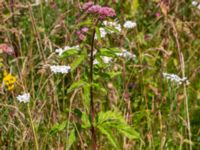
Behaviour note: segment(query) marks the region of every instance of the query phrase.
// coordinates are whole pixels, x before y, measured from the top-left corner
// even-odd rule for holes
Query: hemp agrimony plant
[[[68,142],[67,149],[76,141],[76,136],[82,134],[82,132],[90,130],[91,147],[93,150],[100,149],[99,144],[101,135],[105,135],[112,145],[117,149],[122,149],[122,144],[117,142],[117,138],[113,136],[113,132],[117,131],[125,136],[130,139],[139,139],[139,134],[129,125],[121,114],[119,110],[109,108],[107,105],[101,107],[97,105],[97,100],[104,99],[107,94],[107,91],[100,82],[102,80],[101,76],[105,77],[103,83],[107,84],[106,81],[112,80],[112,78],[117,75],[121,72],[110,72],[110,68],[113,63],[112,60],[118,57],[128,57],[133,58],[132,54],[124,50],[121,52],[120,48],[106,47],[106,41],[103,40],[107,33],[117,33],[121,28],[120,24],[106,22],[116,16],[115,9],[105,6],[101,6],[92,2],[86,2],[81,8],[82,17],[82,21],[77,25],[77,29],[76,33],[78,38],[81,42],[80,46],[65,47],[64,49],[58,49],[56,50],[61,58],[66,58],[69,56],[75,56],[77,57],[71,65],[70,70],[71,68],[72,73],[75,69],[80,68],[79,71],[85,71],[87,76],[79,77],[78,81],[73,83],[68,89],[68,93],[75,91],[75,94],[80,88],[83,93],[83,98],[84,102],[85,110],[81,110],[77,108],[74,111],[77,117],[81,119],[81,124],[78,122],[75,124],[65,122],[62,124],[56,126],[52,129],[52,133],[62,129],[67,126],[68,133],[70,131],[68,138]],[[71,116],[72,103],[70,104],[69,113],[69,120]],[[104,26],[107,24],[113,24],[109,27]],[[106,77],[105,75],[109,75]]]
[[[72,63],[65,72],[65,66],[51,66],[51,70],[57,73],[73,72],[76,70],[84,75],[78,77],[78,80],[71,84],[68,90],[68,94],[73,92],[70,102],[68,121],[72,118],[73,109],[72,111],[73,96],[81,90],[83,103],[85,107],[84,111],[78,108],[74,108],[74,114],[82,121],[73,121],[77,123],[64,122],[56,125],[52,128],[51,133],[53,134],[66,128],[67,128],[67,137],[68,143],[66,147],[68,150],[79,137],[82,149],[85,149],[83,145],[83,140],[80,135],[83,134],[89,137],[91,142],[84,141],[90,147],[94,150],[100,149],[100,143],[105,136],[109,141],[111,145],[117,149],[122,149],[123,143],[116,142],[118,138],[122,138],[121,134],[125,135],[128,139],[140,139],[139,134],[129,125],[127,123],[125,119],[119,110],[107,106],[109,102],[105,102],[101,107],[98,101],[105,101],[107,93],[109,94],[103,84],[109,84],[108,82],[121,73],[120,71],[113,71],[112,66],[115,62],[112,60],[122,57],[129,59],[135,58],[135,56],[126,50],[121,50],[118,48],[109,46],[104,38],[106,38],[107,34],[117,34],[121,29],[121,24],[111,21],[116,15],[115,9],[105,6],[101,6],[92,2],[88,2],[82,5],[80,14],[82,14],[80,18],[75,32],[81,44],[76,46],[65,46],[67,47],[57,49],[56,51],[62,59],[68,59],[70,55],[77,58]],[[117,131],[119,137],[114,137],[113,133]]]

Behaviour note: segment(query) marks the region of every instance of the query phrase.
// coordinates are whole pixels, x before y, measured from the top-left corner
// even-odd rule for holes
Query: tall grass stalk
[[[34,136],[35,148],[37,150],[39,150],[38,141],[35,129],[32,117],[30,107],[28,103],[28,112],[30,120],[30,122],[32,130]]]

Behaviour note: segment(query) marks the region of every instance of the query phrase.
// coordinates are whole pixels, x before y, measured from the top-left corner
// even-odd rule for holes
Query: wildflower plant
[[[10,73],[9,73],[5,70],[4,69],[3,76],[3,84],[5,84],[5,85],[8,90],[8,91],[12,91],[14,89],[16,81],[16,77],[14,76]]]
[[[91,134],[92,148],[97,149],[98,136],[97,131],[106,136],[115,148],[120,149],[120,147],[117,143],[115,138],[110,136],[112,133],[106,128],[108,127],[103,125],[106,121],[108,126],[109,124],[113,129],[126,136],[130,139],[135,139],[139,140],[140,136],[130,125],[129,126],[118,111],[96,111],[95,106],[96,102],[96,98],[94,98],[97,92],[104,92],[100,95],[105,95],[106,90],[100,82],[101,79],[96,76],[108,74],[110,70],[106,67],[108,66],[112,67],[113,61],[119,57],[126,59],[132,59],[136,56],[126,50],[110,47],[106,48],[106,44],[103,48],[100,46],[104,41],[101,40],[105,38],[107,34],[113,34],[112,30],[119,32],[121,31],[121,25],[113,21],[107,21],[107,19],[112,19],[116,14],[113,8],[105,6],[101,6],[92,2],[88,2],[82,5],[82,9],[83,13],[87,13],[89,15],[87,20],[90,20],[91,24],[87,24],[81,23],[80,30],[76,31],[77,36],[82,42],[80,46],[77,47],[82,50],[77,53],[73,53],[74,55],[79,57],[71,63],[71,68],[72,72],[82,64],[86,63],[87,65],[83,65],[88,73],[88,77],[81,78],[76,82],[71,85],[68,90],[70,93],[79,87],[79,88],[83,87],[84,101],[86,108],[85,112],[81,111],[83,122],[82,129],[91,129]],[[57,49],[56,52],[58,52],[62,59],[69,59],[69,56],[73,56],[70,53],[67,53],[67,50]],[[56,66],[51,66],[51,70],[55,72]],[[69,133],[70,122],[66,125]],[[80,38],[81,34],[85,36],[84,39]],[[101,69],[103,69],[106,71],[102,74]],[[106,81],[110,79],[106,79],[104,82],[106,85]],[[72,129],[70,133],[74,134]],[[68,137],[72,136],[68,133]],[[120,131],[116,129],[121,128]],[[108,121],[113,119],[113,122],[111,121]],[[71,111],[68,115],[70,116]],[[97,43],[100,42],[100,45]],[[88,119],[91,118],[91,120]]]

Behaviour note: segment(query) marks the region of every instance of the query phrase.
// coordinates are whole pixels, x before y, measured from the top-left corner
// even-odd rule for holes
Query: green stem
[[[30,119],[30,121],[33,133],[34,137],[35,146],[36,150],[39,150],[38,142],[35,130],[32,118],[29,104],[28,105],[28,112]]]

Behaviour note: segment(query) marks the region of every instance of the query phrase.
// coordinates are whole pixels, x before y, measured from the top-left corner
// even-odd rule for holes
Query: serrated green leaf
[[[71,65],[71,71],[74,71],[85,59],[85,55],[83,54],[81,55],[76,59],[74,61]]]
[[[59,57],[61,58],[65,58],[71,56],[77,55],[79,51],[78,49],[70,49],[68,50],[63,52],[61,56]]]
[[[122,125],[118,125],[117,124],[116,129],[125,136],[129,138],[130,139],[139,139],[140,137],[138,132],[137,132],[127,124],[120,124]]]
[[[68,89],[68,93],[72,92],[72,91],[85,85],[87,85],[87,83],[81,80],[74,82]]]
[[[108,111],[106,112],[99,112],[97,119],[97,126],[100,125],[106,124],[109,125],[119,123],[124,123],[124,124],[126,123],[122,115],[120,114],[122,113],[116,112]]]
[[[106,135],[106,136],[110,142],[116,149],[120,149],[120,148],[114,136],[112,135],[114,134],[109,131],[111,130],[101,126],[98,126],[99,131],[103,134]]]
[[[93,25],[93,22],[90,20],[85,20],[87,21],[82,21],[77,25],[78,27],[83,26]]]
[[[101,50],[100,48],[100,55],[102,56],[115,57],[116,56],[115,52],[111,50],[106,48],[102,48]]]
[[[116,130],[120,133],[124,135],[130,139],[138,139],[140,138],[139,133],[134,130],[131,126],[127,124],[125,120],[121,114],[122,113],[116,112],[109,111],[105,112],[100,112],[98,115],[95,126],[97,126],[99,129],[99,125],[101,127],[105,127],[112,128]]]

